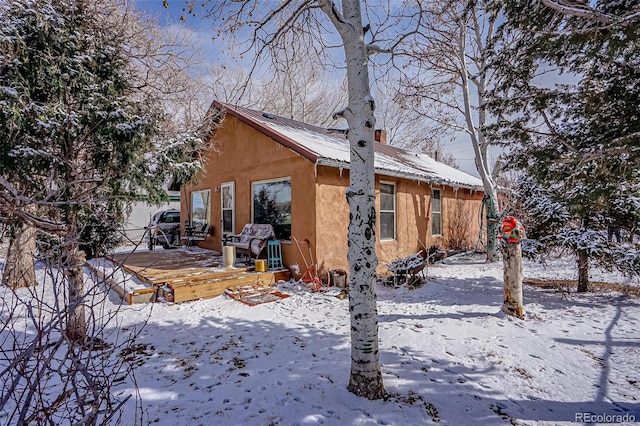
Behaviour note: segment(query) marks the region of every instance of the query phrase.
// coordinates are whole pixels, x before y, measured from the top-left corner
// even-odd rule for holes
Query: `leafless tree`
[[[488,88],[493,84],[493,70],[487,65],[491,39],[498,24],[499,8],[485,1],[473,1],[432,1],[425,8],[428,18],[423,19],[420,33],[412,47],[403,52],[410,58],[403,84],[408,106],[422,110],[423,114],[448,129],[468,135],[474,152],[476,168],[483,182],[485,192],[487,229],[486,238],[487,260],[492,261],[496,260],[498,208],[495,168],[490,164],[489,148],[492,142],[486,138],[483,129],[490,121],[486,108],[486,96]]]
[[[331,74],[324,68],[322,63],[318,63],[319,58],[309,57],[303,54],[304,44],[299,42],[295,33],[289,32],[282,37],[288,39],[282,48],[274,52],[274,72],[267,74],[255,83],[254,88],[254,99],[253,106],[258,109],[270,112],[299,121],[325,127],[337,127],[337,121],[333,117],[333,113],[347,103],[346,81],[342,78]]]
[[[387,76],[377,80],[375,86],[377,90],[377,117],[381,123],[380,128],[387,130],[387,144],[410,150],[424,153],[439,161],[454,167],[458,166],[453,156],[444,150],[445,143],[450,137],[449,133],[439,125],[434,126],[432,121],[426,118],[422,113],[411,106],[410,100],[403,99],[402,95],[397,92],[398,79]]]
[[[245,69],[239,65],[222,63],[223,64],[215,63],[209,65],[203,78],[205,84],[207,89],[204,101],[209,106],[213,100],[218,100],[232,105],[241,104],[251,107],[256,106],[256,98],[259,98],[260,89],[255,89],[256,84]]]
[[[38,268],[37,276],[42,285],[14,290],[7,287],[0,288],[1,317],[0,328],[0,423],[13,425],[90,424],[118,424],[122,406],[132,395],[116,395],[116,385],[128,376],[133,377],[133,353],[140,348],[135,343],[139,329],[125,332],[114,326],[117,322],[118,307],[104,302],[109,293],[96,281],[90,280],[82,297],[90,308],[88,312],[88,322],[93,339],[80,346],[70,340],[65,331],[65,311],[67,287],[64,282],[63,273],[58,266],[44,261]]]
[[[352,393],[371,399],[378,399],[385,395],[379,363],[378,340],[378,326],[375,289],[377,259],[375,249],[375,236],[376,222],[373,162],[374,158],[375,102],[371,94],[369,75],[369,63],[371,55],[392,50],[403,38],[403,29],[416,24],[412,21],[417,15],[391,18],[390,4],[365,5],[364,12],[358,0],[345,0],[338,2],[327,0],[285,0],[268,4],[254,0],[231,2],[212,0],[205,2],[217,39],[226,37],[237,43],[238,33],[248,34],[241,54],[255,58],[248,72],[250,76],[260,71],[266,60],[270,60],[271,69],[277,69],[278,58],[301,60],[317,59],[318,63],[346,69],[348,97],[348,104],[333,116],[346,119],[351,150],[350,173],[351,182],[346,194],[350,210],[350,223],[348,228],[350,276],[350,297],[352,358],[349,388]],[[298,54],[291,57],[291,37],[295,37]],[[399,22],[405,25],[390,34],[384,32]],[[338,46],[338,58],[332,56]],[[363,12],[369,22],[363,23]]]

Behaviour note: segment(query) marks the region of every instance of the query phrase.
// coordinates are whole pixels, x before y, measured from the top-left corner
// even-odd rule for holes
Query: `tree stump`
[[[522,260],[521,242],[505,242],[503,248],[504,276],[504,297],[502,311],[509,315],[520,319],[524,319],[523,295]]]

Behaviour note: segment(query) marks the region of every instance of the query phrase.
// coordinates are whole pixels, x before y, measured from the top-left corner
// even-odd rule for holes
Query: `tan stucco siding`
[[[184,221],[188,218],[187,202],[193,190],[211,189],[211,223],[214,233],[200,246],[222,251],[220,185],[227,182],[235,182],[235,232],[239,233],[244,225],[251,222],[252,183],[283,178],[291,178],[291,191],[292,235],[302,241],[307,240],[311,243],[313,259],[324,269],[348,269],[347,253],[348,249],[347,238],[349,210],[344,191],[349,185],[349,171],[325,166],[318,166],[232,116],[227,114],[222,127],[215,132],[215,149],[206,154],[206,166],[197,183],[183,188],[181,206]],[[451,242],[452,233],[465,231],[465,244],[471,247],[477,239],[479,222],[478,212],[483,194],[463,189],[455,191],[450,187],[434,186],[442,191],[442,236],[431,236],[431,184],[387,176],[376,176],[376,209],[378,213],[378,222],[376,251],[379,259],[378,273],[386,273],[389,262],[435,244],[445,247]],[[379,241],[379,187],[381,181],[396,184],[396,216],[395,239]],[[293,241],[282,241],[282,248],[285,265],[298,264],[302,273],[305,268],[304,261]],[[303,256],[309,261],[307,246],[302,244]],[[454,226],[460,222],[467,226]]]
[[[430,187],[426,183],[382,176],[376,179],[376,210],[380,211],[380,182],[394,184],[396,192],[396,217],[395,238],[382,240],[378,239],[377,250],[379,261],[379,272],[386,272],[388,264],[395,259],[407,256],[418,251],[426,241],[425,236],[429,211]],[[378,212],[378,224],[380,221],[380,217]],[[379,225],[378,226],[378,236],[380,236]]]
[[[479,225],[477,215],[483,193],[474,193],[465,189],[454,190],[450,187],[433,187],[442,191],[443,236],[435,236],[431,235],[431,194],[432,186],[426,183],[386,176],[376,176],[376,187],[377,235],[376,252],[378,256],[378,273],[385,273],[390,262],[400,257],[404,257],[435,244],[447,248],[453,234],[457,235],[464,231],[466,245],[471,247],[477,238]],[[349,170],[340,171],[334,168],[320,167],[318,172],[317,197],[317,247],[318,263],[328,269],[348,269],[347,252],[347,235],[349,211],[345,196],[345,189],[349,184]],[[394,239],[380,240],[379,222],[380,196],[380,182],[395,184],[396,191],[396,226]],[[458,226],[460,221],[464,221],[464,226]]]
[[[451,187],[441,186],[434,186],[433,189],[438,189],[442,191],[442,236],[431,236],[431,222],[429,222],[427,235],[430,235],[428,247],[434,244],[444,248],[474,248],[477,243],[480,225],[479,217],[479,212],[483,196],[483,192],[472,191],[465,189],[455,189]]]
[[[347,237],[349,218],[349,208],[346,198],[346,189],[349,185],[349,170],[340,171],[336,168],[320,166],[318,170],[318,180],[316,192],[316,249],[319,266],[323,269],[344,269],[348,271],[347,250],[348,252]]]
[[[235,232],[239,233],[244,225],[251,222],[252,182],[282,178],[291,178],[292,206],[292,236],[303,235],[311,240],[315,240],[315,179],[313,163],[305,159],[263,134],[244,124],[234,117],[227,115],[221,128],[216,131],[214,138],[215,149],[207,153],[205,168],[200,176],[197,184],[187,186],[182,195],[181,208],[183,212],[187,211],[187,200],[193,190],[211,189],[211,223],[214,228],[214,234],[199,246],[220,251],[222,247],[222,236],[220,231],[221,209],[219,185],[226,182],[235,182]],[[298,251],[291,243],[282,242],[283,258],[288,264],[290,259],[299,258]]]

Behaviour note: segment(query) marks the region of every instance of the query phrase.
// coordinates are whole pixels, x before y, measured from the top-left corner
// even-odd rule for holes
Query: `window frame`
[[[211,189],[203,189],[191,191],[190,196],[190,207],[189,222],[190,226],[198,226],[207,225],[211,226]],[[197,222],[194,218],[195,209],[194,208],[194,195],[201,193],[207,193],[207,197],[201,197],[203,202],[204,208],[204,221],[198,218]]]
[[[378,228],[379,236],[380,241],[391,241],[396,240],[397,236],[397,185],[395,182],[383,181],[379,181],[379,224]],[[392,195],[393,206],[392,210],[382,210],[382,195],[383,197],[382,189],[383,184],[392,188],[392,194],[385,193],[384,195]],[[382,219],[383,213],[392,215],[393,222],[392,227],[392,235],[383,237],[382,232]]]
[[[431,236],[443,236],[443,223],[442,206],[443,208],[442,190],[432,188],[431,193]],[[438,211],[435,208],[434,201],[432,200],[436,199],[435,194],[438,193],[439,207]],[[437,222],[439,226],[439,233],[434,233],[434,227]]]
[[[292,181],[291,176],[285,176],[276,178],[251,182],[251,219],[252,223],[256,223],[255,220],[255,215],[256,211],[255,206],[255,189],[257,185],[269,184],[279,182],[289,182],[289,225],[289,235],[278,235],[279,231],[275,225],[274,228],[274,232],[276,233],[276,237],[282,241],[287,242],[291,242],[292,228],[292,214],[291,210],[292,204]]]
[[[236,195],[235,186],[235,181],[228,181],[230,182],[225,182],[220,185],[220,204],[221,208],[220,212],[221,216],[221,233],[224,239],[227,235],[231,235],[235,234],[235,227],[236,223],[235,216],[236,212],[235,205],[235,199]],[[224,215],[225,211],[231,211],[231,228],[228,230],[224,229],[225,222],[224,219]],[[225,207],[224,204],[225,204],[224,193],[227,187],[231,195],[231,207]]]

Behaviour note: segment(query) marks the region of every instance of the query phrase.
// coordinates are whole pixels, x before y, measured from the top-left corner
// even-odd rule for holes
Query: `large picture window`
[[[256,182],[252,184],[252,217],[253,223],[271,224],[278,239],[285,240],[291,240],[291,178],[284,178],[284,179]]]
[[[437,236],[442,235],[442,207],[441,190],[432,190],[431,205],[432,235]]]
[[[204,225],[211,225],[211,220],[210,215],[211,205],[210,190],[203,190],[201,191],[195,191],[191,193],[191,215],[190,219],[191,225],[196,227]]]
[[[380,196],[379,200],[380,204],[380,240],[390,240],[395,239],[396,205],[396,201],[395,199],[396,191],[394,183],[380,183]]]

